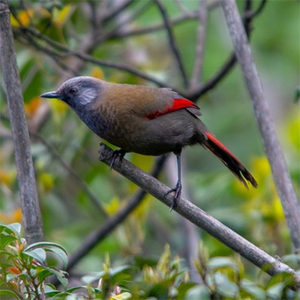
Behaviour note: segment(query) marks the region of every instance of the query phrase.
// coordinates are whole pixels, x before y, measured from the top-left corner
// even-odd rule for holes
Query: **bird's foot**
[[[126,153],[126,151],[122,149],[118,149],[118,150],[113,151],[110,164],[110,168],[111,170],[114,165],[117,158],[118,156],[120,160],[120,164],[121,163]]]
[[[178,181],[175,187],[175,188],[172,189],[168,191],[165,195],[166,196],[171,193],[174,192],[173,201],[173,202],[170,208],[170,212],[176,207],[180,199],[181,192],[182,188],[182,185],[180,181]]]

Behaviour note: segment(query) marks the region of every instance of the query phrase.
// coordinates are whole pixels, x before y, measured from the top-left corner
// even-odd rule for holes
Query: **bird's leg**
[[[175,153],[177,161],[178,181],[177,179],[177,182],[175,188],[172,189],[165,194],[167,195],[172,192],[174,192],[173,202],[170,208],[170,212],[171,211],[177,206],[179,198],[180,198],[182,188],[181,177],[181,150],[179,153]]]
[[[120,163],[121,163],[124,157],[127,152],[128,151],[126,151],[122,149],[120,149],[113,151],[113,153],[111,159],[110,165],[110,169],[112,169],[112,167],[113,167],[117,157],[121,158],[120,159]]]

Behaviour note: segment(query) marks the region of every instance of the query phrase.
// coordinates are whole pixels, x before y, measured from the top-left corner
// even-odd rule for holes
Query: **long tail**
[[[207,148],[220,159],[223,164],[248,188],[247,181],[251,183],[253,187],[257,187],[258,185],[255,179],[242,163],[238,160],[236,156],[232,153],[219,141],[211,133],[206,131],[207,140],[201,142],[202,145]]]

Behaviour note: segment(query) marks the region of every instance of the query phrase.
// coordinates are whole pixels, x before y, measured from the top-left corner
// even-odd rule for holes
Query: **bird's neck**
[[[108,124],[99,112],[92,109],[93,108],[88,105],[86,105],[80,109],[74,109],[74,110],[78,115],[83,122],[94,132],[99,136],[102,137],[104,136],[108,129]]]

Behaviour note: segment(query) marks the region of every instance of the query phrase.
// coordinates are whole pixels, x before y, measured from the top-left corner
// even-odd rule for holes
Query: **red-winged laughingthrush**
[[[221,160],[228,169],[247,187],[247,181],[257,188],[257,182],[243,164],[220,142],[208,130],[198,117],[201,113],[199,107],[189,100],[184,98],[172,90],[165,88],[159,88],[137,85],[111,83],[91,77],[80,76],[70,79],[64,83],[55,91],[42,94],[42,98],[58,98],[67,103],[77,114],[85,124],[101,138],[120,148],[120,150],[115,151],[112,160],[112,165],[119,154],[122,159],[126,152],[134,152],[139,154],[156,156],[172,152],[177,156],[178,174],[178,180],[175,188],[170,191],[174,192],[174,207],[181,193],[180,156],[182,148],[189,145],[199,144],[208,149]]]

